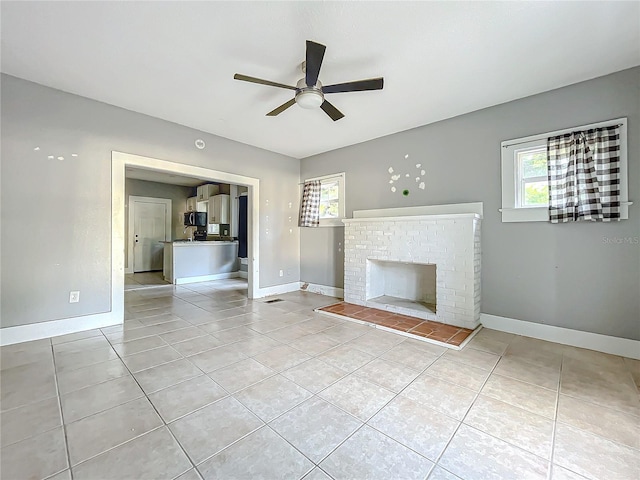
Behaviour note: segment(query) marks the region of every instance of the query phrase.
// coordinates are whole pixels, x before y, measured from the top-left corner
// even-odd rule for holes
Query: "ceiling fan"
[[[277,116],[295,103],[303,108],[310,109],[320,107],[334,122],[345,116],[333,105],[324,98],[325,94],[373,90],[379,90],[383,88],[383,78],[381,77],[344,83],[323,86],[318,79],[325,51],[326,46],[307,40],[306,45],[306,60],[302,64],[302,70],[306,77],[297,82],[296,87],[235,73],[234,79],[254,83],[296,91],[294,98],[271,111],[265,116]]]

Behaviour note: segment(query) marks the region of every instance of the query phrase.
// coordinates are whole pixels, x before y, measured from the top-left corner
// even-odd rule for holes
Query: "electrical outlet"
[[[282,277],[283,277],[284,274],[283,270],[279,270],[279,276]]]
[[[80,292],[78,291],[71,291],[69,297],[69,303],[78,303],[79,301]]]

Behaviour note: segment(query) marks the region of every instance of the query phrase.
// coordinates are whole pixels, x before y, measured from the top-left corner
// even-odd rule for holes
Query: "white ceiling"
[[[215,2],[1,2],[2,72],[298,158],[320,153],[635,66],[640,64],[640,2]],[[320,110],[304,110],[295,105],[277,117],[265,117],[266,113],[293,97],[292,91],[232,80],[235,72],[292,85],[302,76],[299,70],[307,38],[328,46],[319,79],[326,85],[384,75],[384,91],[333,94],[328,99],[347,116],[334,123]]]

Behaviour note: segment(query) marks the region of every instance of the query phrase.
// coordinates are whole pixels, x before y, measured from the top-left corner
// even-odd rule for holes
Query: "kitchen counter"
[[[205,245],[214,244],[218,245],[231,244],[236,244],[239,242],[235,241],[215,240],[199,241],[177,240],[170,242],[161,242],[167,244],[171,244],[177,247],[188,246],[199,245],[203,244]]]
[[[238,257],[238,241],[174,241],[172,242],[164,242],[164,256],[163,275],[165,280],[175,284],[181,284],[199,282],[238,276],[240,265]]]

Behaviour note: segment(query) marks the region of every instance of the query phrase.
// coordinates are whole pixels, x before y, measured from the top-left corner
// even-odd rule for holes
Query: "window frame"
[[[345,182],[346,176],[344,171],[339,173],[315,177],[306,179],[303,184],[310,181],[320,181],[321,183],[325,181],[338,181],[338,217],[330,218],[320,218],[319,223],[319,227],[339,227],[344,226],[342,219],[346,217],[345,200]]]
[[[620,210],[621,220],[628,219],[628,207],[633,203],[628,201],[627,131],[627,117],[601,122],[568,128],[505,141],[501,142],[501,170],[502,206],[499,210],[502,215],[502,223],[521,222],[546,222],[550,221],[548,206],[522,206],[518,197],[520,190],[518,183],[520,179],[517,164],[517,154],[522,151],[537,148],[546,148],[547,138],[573,132],[615,125],[620,125],[620,197],[621,205]]]

